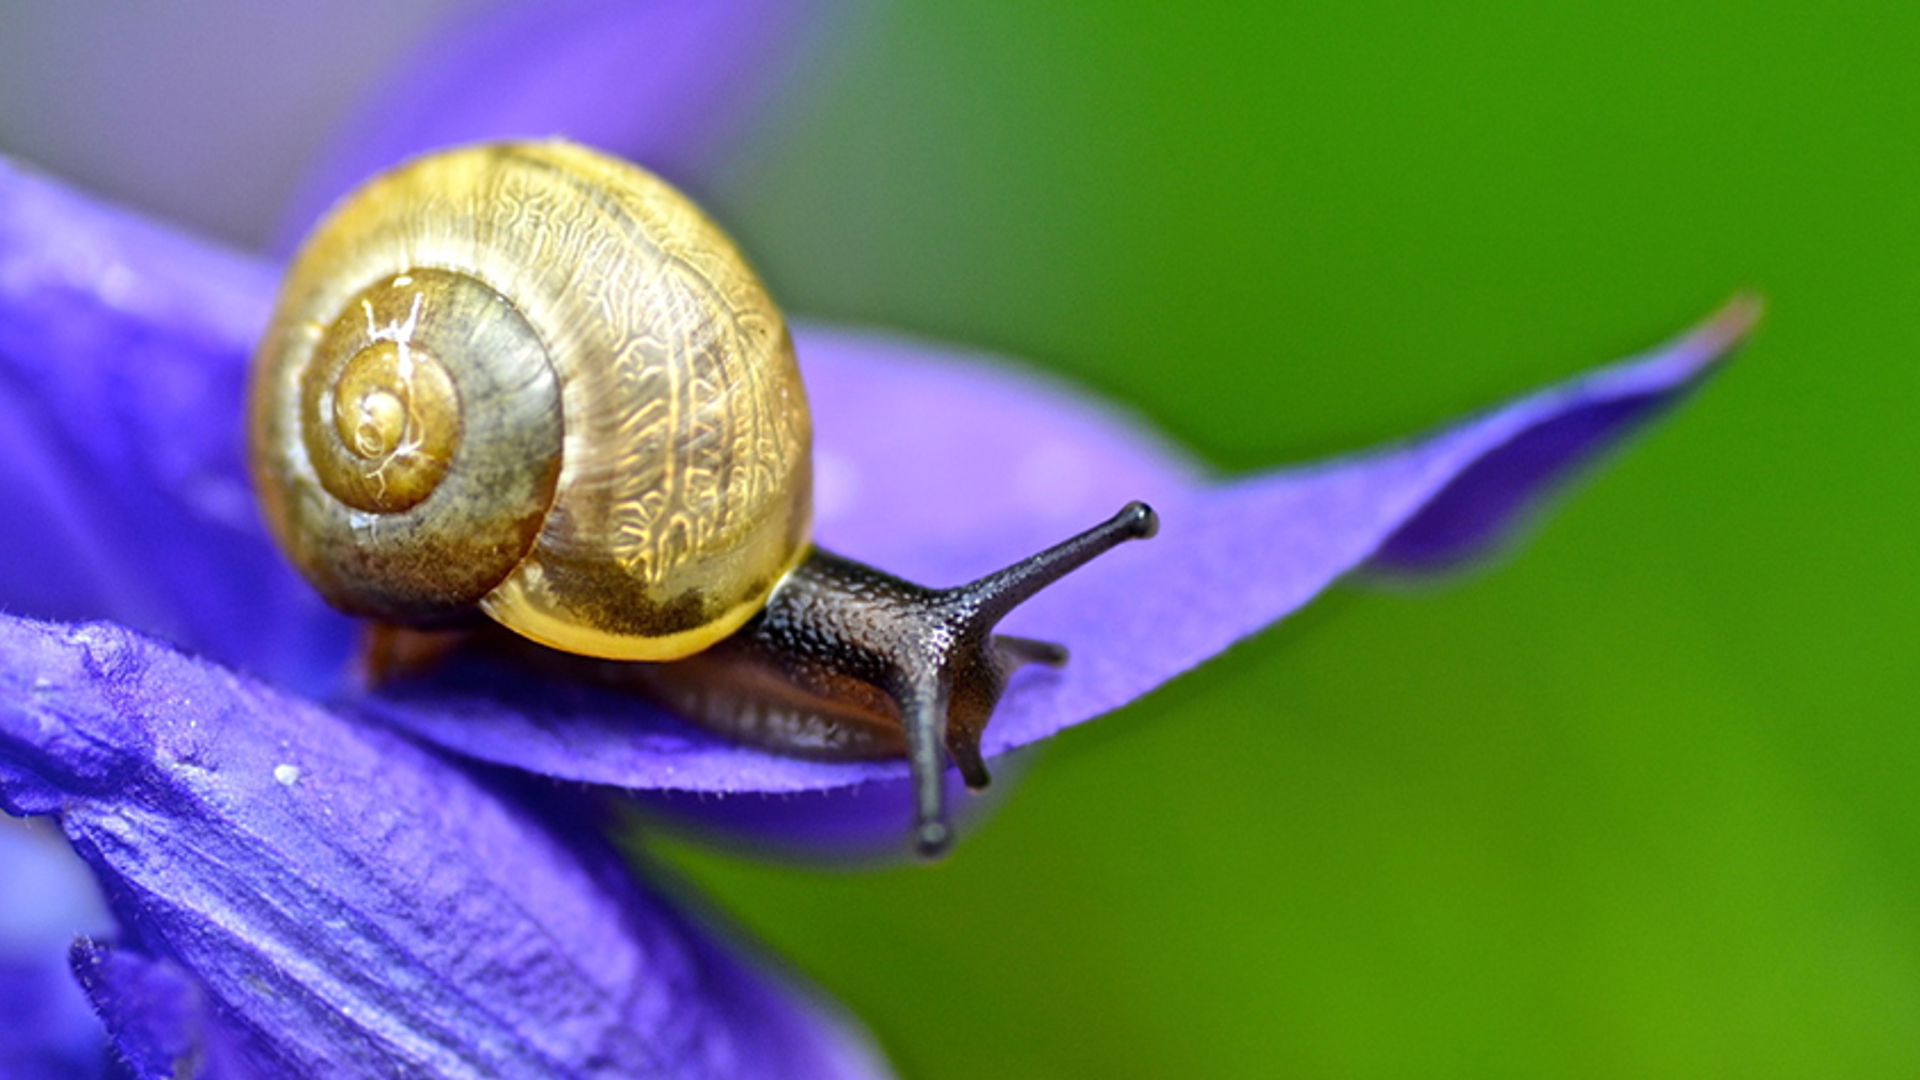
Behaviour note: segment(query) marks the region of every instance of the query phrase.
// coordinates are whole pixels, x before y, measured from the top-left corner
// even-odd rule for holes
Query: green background
[[[895,10],[844,50],[836,76],[728,179],[716,202],[792,309],[990,346],[1066,374],[1139,410],[1223,470],[1243,472],[1385,440],[1664,339],[1745,286],[1763,290],[1771,311],[1752,348],[1707,391],[1577,491],[1520,548],[1487,570],[1432,590],[1341,591],[1137,705],[1060,738],[989,828],[942,867],[853,876],[785,872],[682,851],[676,859],[745,923],[866,1017],[909,1077],[1884,1077],[1920,1075],[1920,735],[1915,697],[1915,397],[1920,346],[1920,19],[1915,5],[1675,3],[1430,5],[1370,2],[1342,5],[922,5]]]
[[[729,169],[713,203],[796,312],[886,325],[1015,354],[1127,403],[1226,472],[1243,473],[1389,439],[1667,338],[1744,286],[1764,290],[1772,309],[1754,345],[1713,386],[1575,493],[1507,558],[1438,589],[1338,590],[1301,615],[1124,711],[1059,737],[990,827],[940,867],[853,875],[769,869],[675,846],[667,855],[739,920],[865,1018],[908,1077],[1909,1077],[1920,1071],[1920,710],[1916,710],[1914,450],[1920,291],[1920,8],[1910,3],[1315,4],[977,3],[882,6]],[[149,208],[237,237],[259,237],[327,122],[456,0],[390,5],[331,0],[296,15],[245,0],[185,8],[97,3],[0,8],[0,146]]]

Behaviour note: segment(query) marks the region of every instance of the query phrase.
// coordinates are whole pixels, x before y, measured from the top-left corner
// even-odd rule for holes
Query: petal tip
[[[1736,293],[1711,315],[1687,334],[1684,340],[1685,345],[1700,356],[1704,370],[1717,367],[1732,357],[1749,338],[1765,313],[1766,303],[1764,296],[1756,290],[1744,289]]]
[[[1422,575],[1453,570],[1484,558],[1538,510],[1541,500],[1630,433],[1700,388],[1748,339],[1765,310],[1760,293],[1742,289],[1699,324],[1655,350],[1491,414],[1488,419],[1511,429],[1478,451],[1371,555],[1366,567],[1377,576]]]

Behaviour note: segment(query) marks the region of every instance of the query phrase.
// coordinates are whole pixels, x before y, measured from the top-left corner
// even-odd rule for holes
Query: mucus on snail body
[[[1063,664],[1061,646],[991,633],[999,618],[1040,588],[1124,540],[1153,535],[1154,512],[1139,502],[1083,534],[964,587],[928,589],[819,550],[811,544],[811,422],[790,337],[779,312],[733,243],[684,196],[643,169],[573,144],[555,141],[474,146],[423,157],[373,179],[330,211],[296,257],[255,363],[250,394],[249,457],[271,531],[297,567],[334,606],[389,627],[458,627],[479,613],[551,650],[630,663],[630,680],[697,721],[776,750],[819,757],[907,756],[914,780],[917,848],[937,854],[950,839],[942,793],[943,756],[977,789],[988,782],[979,739],[1012,671],[1023,663]]]

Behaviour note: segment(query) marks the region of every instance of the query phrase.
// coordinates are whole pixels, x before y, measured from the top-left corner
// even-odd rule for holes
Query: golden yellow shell
[[[510,629],[562,650],[617,659],[672,659],[691,654],[740,627],[806,552],[811,516],[810,418],[784,320],[732,242],[680,193],[639,167],[558,141],[477,146],[424,157],[372,180],[329,213],[297,257],[254,365],[249,452],[271,529],[301,570],[338,607],[392,622],[432,625],[477,607]]]

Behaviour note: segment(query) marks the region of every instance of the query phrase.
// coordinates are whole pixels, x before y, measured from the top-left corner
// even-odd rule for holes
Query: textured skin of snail
[[[519,647],[537,665],[647,693],[710,728],[783,752],[835,759],[906,755],[914,783],[915,845],[931,855],[950,842],[941,776],[950,760],[972,788],[988,783],[979,740],[1013,669],[1066,662],[1062,646],[992,633],[999,619],[1034,592],[1125,540],[1152,536],[1158,519],[1139,502],[1077,537],[971,583],[943,590],[917,585],[811,547],[811,423],[789,334],[778,311],[732,242],[680,193],[640,168],[572,144],[555,141],[474,146],[423,157],[373,179],[329,212],[297,256],[254,364],[248,450],[269,529],[298,569],[335,607],[376,621],[370,639],[404,651],[424,639],[412,630],[472,626],[480,613],[541,648]]]

